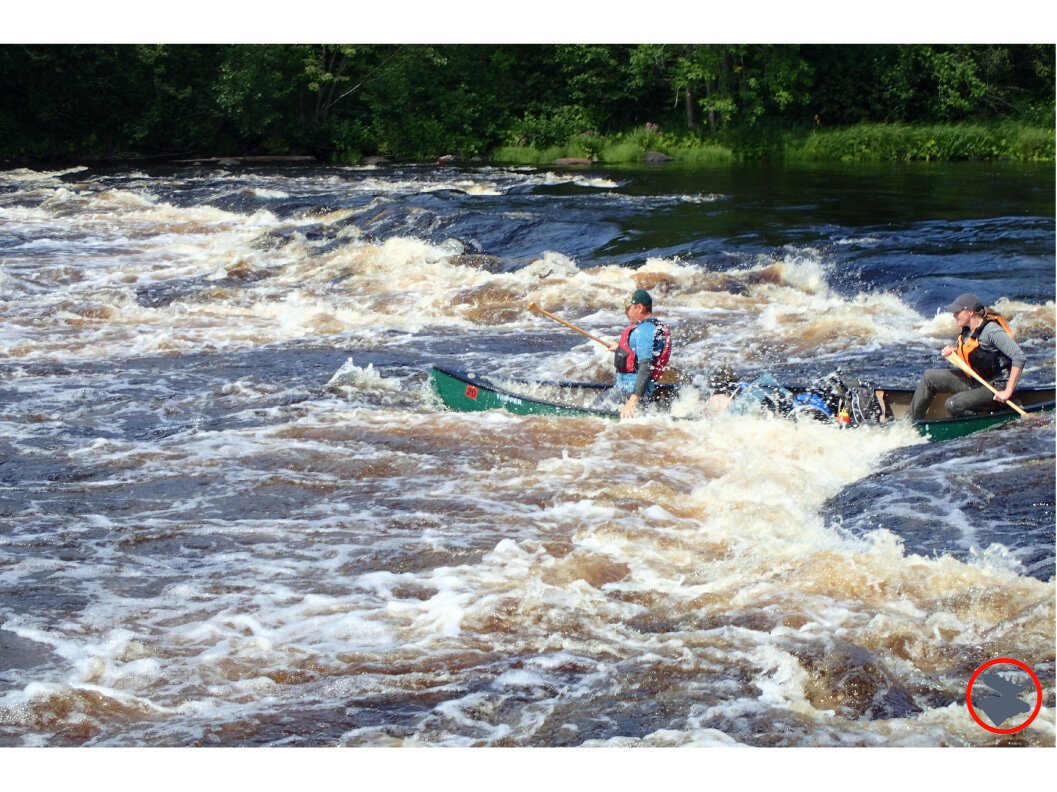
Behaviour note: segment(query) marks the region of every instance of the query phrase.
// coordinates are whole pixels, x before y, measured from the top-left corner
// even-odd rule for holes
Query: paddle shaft
[[[527,307],[531,310],[546,316],[595,341],[609,348],[609,342],[591,334],[579,327],[541,308],[535,302],[530,302]]]
[[[987,381],[982,377],[964,360],[963,360],[956,352],[948,355],[947,360],[951,362],[965,373],[977,380],[993,393],[997,395],[998,391]],[[1028,416],[1026,412],[1012,401],[1008,401],[1004,403],[1023,416]]]

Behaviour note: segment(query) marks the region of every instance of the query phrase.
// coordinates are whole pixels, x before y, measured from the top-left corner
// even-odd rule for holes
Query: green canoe
[[[614,419],[619,419],[619,412],[593,408],[587,405],[592,399],[600,396],[613,386],[602,383],[553,382],[532,383],[519,380],[504,380],[509,386],[474,373],[445,368],[435,365],[431,371],[430,382],[432,390],[449,409],[459,412],[468,412],[499,409],[522,415],[533,414],[568,416],[593,416]],[[560,397],[561,401],[546,398],[552,394]],[[527,391],[536,391],[531,396]]]
[[[467,412],[500,409],[520,415],[591,416],[612,419],[619,419],[619,411],[594,408],[590,404],[613,386],[605,383],[571,382],[540,382],[515,379],[501,380],[478,374],[434,365],[430,375],[431,389],[449,410]],[[961,437],[1016,418],[1018,414],[1009,408],[996,406],[996,411],[963,418],[952,418],[945,411],[943,405],[948,394],[938,394],[924,419],[912,422],[920,433],[935,442]],[[1055,406],[1055,388],[1025,389],[1017,390],[1017,402],[1029,415],[1053,411]],[[913,391],[906,389],[886,388],[877,392],[882,395],[887,415],[894,420],[906,415]]]
[[[943,405],[951,393],[939,393],[934,398],[924,419],[912,421],[916,429],[933,442],[959,438],[1021,417],[1013,409],[996,403],[993,412],[980,413],[965,417],[951,417]],[[1022,388],[1017,390],[1014,401],[1029,415],[1055,411],[1055,388]],[[913,390],[894,388],[886,388],[882,391],[887,415],[895,419],[903,418],[906,414],[913,396]]]

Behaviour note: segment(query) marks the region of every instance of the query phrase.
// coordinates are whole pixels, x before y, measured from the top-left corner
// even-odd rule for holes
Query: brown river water
[[[707,418],[693,396],[678,404],[680,420],[655,416],[626,421],[445,412],[425,384],[432,361],[516,376],[604,380],[612,374],[605,349],[523,309],[531,300],[599,335],[616,338],[624,323],[619,298],[645,283],[677,337],[675,364],[702,375],[718,363],[795,378],[839,367],[907,387],[953,335],[953,322],[935,308],[964,288],[981,289],[1011,321],[1030,359],[1026,382],[1053,384],[1054,290],[1051,171],[955,172],[947,195],[943,173],[907,171],[869,211],[843,192],[863,174],[751,173],[742,188],[731,174],[421,168],[362,168],[6,171],[0,183],[0,746],[985,747],[1054,745],[1054,426],[1047,418],[944,444],[929,444],[905,425],[855,429],[742,414]],[[981,728],[964,700],[972,672],[992,658],[1017,658],[1039,675],[1044,706],[1028,729],[1006,736]],[[987,189],[994,203],[978,208],[965,194]]]

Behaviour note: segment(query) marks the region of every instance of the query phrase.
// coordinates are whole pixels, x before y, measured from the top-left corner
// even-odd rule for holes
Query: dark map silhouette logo
[[[1023,730],[1035,719],[1041,709],[1042,701],[1041,684],[1032,669],[1019,661],[1009,658],[999,658],[983,664],[972,675],[966,689],[966,701],[971,715],[982,728],[997,734],[1010,734]]]

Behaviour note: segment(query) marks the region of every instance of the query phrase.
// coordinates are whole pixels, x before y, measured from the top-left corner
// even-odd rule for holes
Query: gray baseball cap
[[[972,293],[963,293],[944,309],[948,312],[955,313],[963,310],[982,311],[985,306],[978,296]]]

